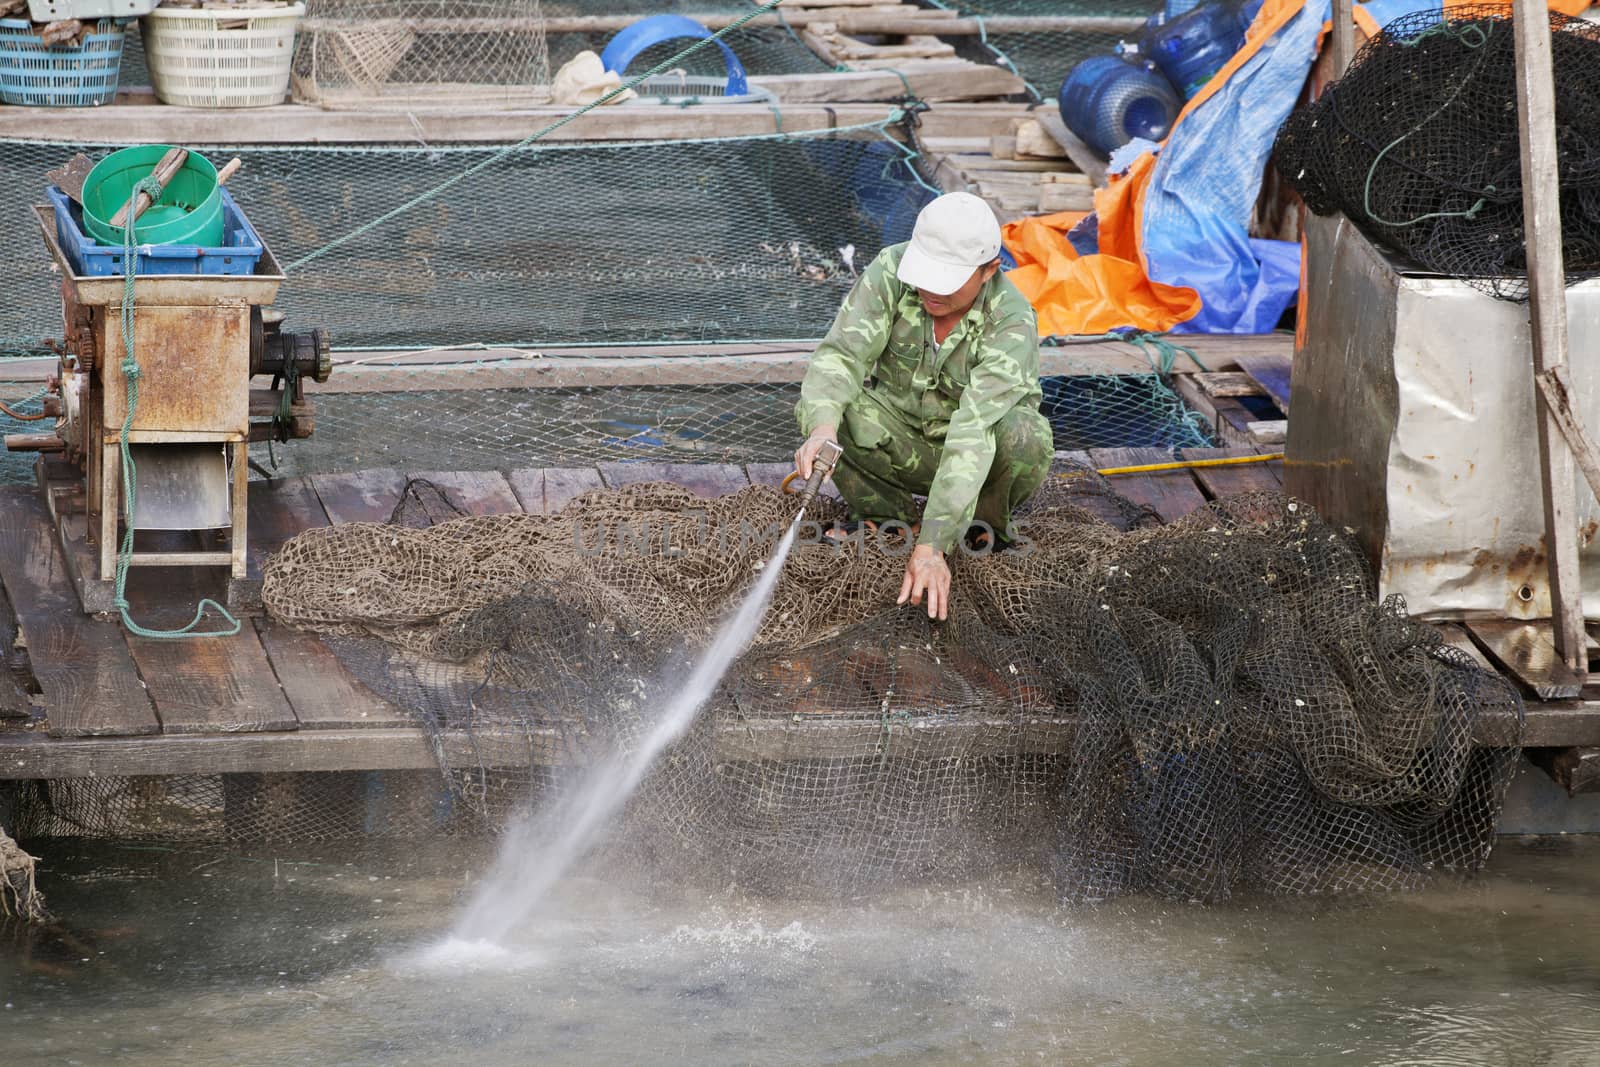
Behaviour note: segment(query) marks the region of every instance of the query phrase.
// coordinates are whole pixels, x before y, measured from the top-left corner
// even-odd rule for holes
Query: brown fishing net
[[[1022,516],[1027,545],[998,555],[957,554],[951,619],[941,624],[894,602],[908,548],[889,534],[799,545],[787,563],[766,619],[689,734],[662,759],[630,806],[619,845],[750,884],[847,892],[889,880],[965,873],[994,864],[1042,863],[1073,900],[1141,891],[1212,900],[1245,890],[1307,892],[1414,885],[1432,868],[1472,869],[1483,862],[1521,733],[1522,707],[1514,691],[1392,603],[1375,604],[1363,562],[1347,540],[1302,504],[1269,494],[1220,500],[1169,526],[1086,470],[1066,469],[1048,482]],[[446,518],[438,499],[413,491],[390,525],[341,525],[297,536],[265,568],[264,600],[276,621],[317,629],[359,679],[427,724],[447,767],[446,745],[467,736],[501,755],[447,774],[452,802],[495,822],[524,799],[525,785],[560,783],[602,751],[631,744],[672,693],[686,663],[769,559],[795,504],[767,487],[706,501],[669,484],[590,492],[556,515]],[[838,503],[813,508],[819,525],[839,516]]]

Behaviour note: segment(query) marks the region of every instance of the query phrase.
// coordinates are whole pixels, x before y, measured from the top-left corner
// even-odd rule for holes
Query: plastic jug
[[[1093,149],[1105,156],[1137,136],[1160,142],[1166,137],[1182,105],[1171,84],[1151,63],[1133,56],[1096,56],[1077,64],[1064,81],[1059,94],[1060,113],[1066,125]]]
[[[1227,62],[1243,43],[1245,34],[1238,5],[1210,2],[1146,31],[1141,40],[1141,52],[1158,66],[1185,100],[1195,95]]]

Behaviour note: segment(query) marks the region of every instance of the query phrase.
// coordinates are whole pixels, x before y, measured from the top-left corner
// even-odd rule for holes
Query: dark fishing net
[[[1414,13],[1394,20],[1359,50],[1348,72],[1314,102],[1289,116],[1274,145],[1278,169],[1316,214],[1344,213],[1369,237],[1431,271],[1460,279],[1502,298],[1522,300],[1528,295],[1513,26],[1508,5],[1453,7],[1447,20],[1438,11]],[[1567,284],[1600,275],[1600,25],[1551,12],[1562,245]]]
[[[1474,870],[1485,858],[1521,734],[1521,702],[1505,681],[1477,667],[1394,601],[1378,605],[1358,551],[1303,504],[1268,495],[1220,500],[1166,527],[1083,469],[1061,469],[1026,508],[1026,550],[956,558],[952,618],[933,624],[918,609],[894,607],[906,546],[888,537],[799,545],[785,566],[766,620],[685,738],[668,750],[632,801],[611,847],[680,870],[761,887],[847,893],[888,882],[965,875],[1001,864],[1049,868],[1071,900],[1143,891],[1205,900],[1253,890],[1295,893],[1411,886],[1437,868]],[[276,621],[318,630],[356,677],[429,728],[452,808],[489,827],[609,752],[634,745],[677,689],[685,666],[767,562],[794,505],[762,486],[710,501],[661,483],[590,492],[555,516],[448,517],[426,487],[413,487],[426,519],[314,529],[290,541],[265,569],[264,600]],[[839,516],[837,502],[813,508],[820,524]]]

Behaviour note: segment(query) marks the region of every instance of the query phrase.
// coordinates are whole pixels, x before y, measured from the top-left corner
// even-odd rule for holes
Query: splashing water
[[[509,832],[493,869],[468,905],[451,938],[432,951],[437,958],[459,964],[475,950],[486,959],[497,957],[502,939],[533,915],[555,884],[595,844],[603,830],[637,788],[660,753],[685,732],[734,659],[746,646],[761,622],[782,567],[792,547],[800,521],[797,517],[737,612],[725,622],[683,686],[634,751],[609,755],[595,764],[569,795],[538,814],[525,818]]]

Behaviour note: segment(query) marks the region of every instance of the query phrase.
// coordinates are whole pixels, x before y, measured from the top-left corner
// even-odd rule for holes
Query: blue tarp
[[[1156,281],[1197,289],[1204,305],[1197,316],[1175,327],[1174,332],[1257,333],[1271,331],[1298,294],[1298,245],[1248,238],[1248,227],[1270,150],[1282,122],[1295,105],[1317,53],[1319,34],[1330,13],[1330,0],[1307,0],[1307,4],[1206,100],[1182,119],[1160,154],[1144,202],[1141,238],[1149,276]]]

